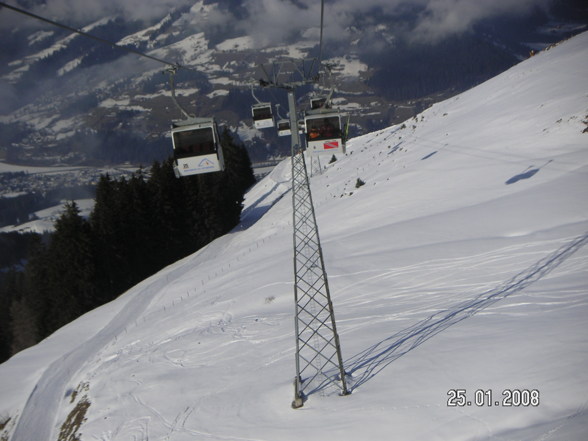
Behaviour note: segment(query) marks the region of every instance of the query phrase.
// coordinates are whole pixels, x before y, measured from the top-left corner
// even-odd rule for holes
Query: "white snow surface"
[[[239,37],[226,40],[221,43],[216,45],[216,50],[227,51],[231,51],[251,49],[255,46],[254,45],[253,38],[249,36],[242,36],[244,37]]]
[[[65,204],[68,200],[62,200],[60,204],[55,206],[40,210],[34,213],[35,220],[30,221],[19,225],[11,225],[0,227],[0,232],[6,233],[11,232],[19,232],[23,233],[32,232],[41,234],[45,232],[53,232],[55,229],[54,225],[57,220],[62,214],[65,208]],[[95,202],[94,199],[79,199],[74,201],[79,209],[79,214],[83,217],[88,218],[93,210]]]
[[[91,402],[78,433],[83,441],[148,440],[464,440],[587,440],[588,432],[588,133],[584,133],[588,112],[588,32],[525,61],[470,91],[438,104],[405,123],[348,141],[348,152],[310,181],[351,395],[340,397],[335,389],[312,394],[301,409],[291,409],[295,363],[290,166],[286,160],[248,192],[241,226],[194,254],[170,266],[126,292],[116,300],[85,315],[0,366],[0,415],[11,418],[3,432],[10,441],[55,440],[68,414],[84,395]],[[505,390],[539,391],[538,406],[503,406]],[[448,407],[449,390],[464,389],[469,405]],[[493,405],[475,405],[476,390],[493,391]],[[359,177],[366,185],[354,188]]]

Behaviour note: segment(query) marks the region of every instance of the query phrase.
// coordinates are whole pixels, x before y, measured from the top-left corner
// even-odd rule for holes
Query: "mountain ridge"
[[[62,159],[73,165],[131,162],[148,164],[154,159],[163,159],[170,154],[168,131],[170,120],[180,116],[171,103],[164,67],[95,43],[80,36],[43,28],[28,37],[32,52],[22,55],[23,43],[16,45],[17,35],[27,35],[21,30],[5,41],[18,47],[7,54],[1,75],[5,110],[0,119],[2,149],[8,162],[26,162],[49,166]],[[328,43],[325,47],[326,59],[348,75],[333,75],[339,107],[353,114],[351,133],[356,135],[381,128],[415,115],[431,104],[474,85],[514,64],[518,57],[527,55],[529,48],[509,36],[502,46],[492,21],[480,29],[446,41],[441,46],[409,46],[393,27],[404,29],[403,20],[410,22],[418,11],[406,10],[400,16],[359,14],[340,37],[352,41],[348,45]],[[315,56],[318,49],[313,27],[297,41],[284,43],[279,40],[260,50],[256,37],[248,36],[237,26],[231,29],[220,21],[246,15],[225,2],[202,2],[181,6],[143,23],[112,15],[87,24],[83,29],[96,35],[189,67],[196,67],[200,72],[180,72],[177,76],[178,89],[190,90],[183,102],[200,115],[216,115],[245,141],[254,160],[287,154],[289,146],[274,133],[254,131],[249,109],[254,101],[249,92],[250,85],[259,79],[258,64],[271,62],[284,53],[300,57]],[[519,27],[529,29],[525,36],[535,35],[536,22],[548,28],[539,34],[547,41],[554,42],[553,31],[561,36],[567,32],[548,22],[546,14],[534,22]],[[260,98],[285,104],[285,98],[258,91]]]

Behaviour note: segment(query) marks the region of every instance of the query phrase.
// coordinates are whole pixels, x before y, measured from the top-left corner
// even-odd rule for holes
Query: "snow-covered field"
[[[404,124],[349,141],[347,154],[311,180],[313,195],[351,395],[343,397],[329,390],[311,395],[302,409],[293,410],[294,347],[291,201],[289,192],[290,166],[286,160],[248,193],[240,228],[141,283],[114,301],[89,313],[0,366],[0,417],[8,421],[0,434],[11,441],[56,440],[70,411],[85,410],[85,422],[75,430],[82,440],[392,440],[588,440],[588,174],[588,55],[588,32],[521,63],[477,88],[434,106]],[[366,184],[355,188],[358,177]]]
[[[51,207],[32,213],[35,219],[18,225],[11,225],[3,227],[0,227],[0,232],[6,233],[11,232],[15,232],[26,233],[31,232],[41,234],[45,232],[50,232],[54,231],[54,223],[62,214],[65,207],[65,203],[70,201],[63,200],[61,204],[56,206]],[[94,199],[79,199],[74,201],[78,207],[80,215],[86,218],[89,217],[94,207]]]
[[[34,166],[16,165],[3,162],[0,161],[0,173],[13,173],[24,172],[28,174],[45,173],[63,173],[78,170],[86,169],[86,167],[67,166],[63,167],[50,166],[44,167]]]

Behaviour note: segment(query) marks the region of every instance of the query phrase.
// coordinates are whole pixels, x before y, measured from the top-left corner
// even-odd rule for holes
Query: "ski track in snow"
[[[77,373],[90,364],[101,365],[110,360],[99,358],[106,348],[116,346],[119,338],[128,332],[129,327],[137,326],[137,318],[151,306],[157,306],[157,300],[166,297],[162,294],[174,287],[173,280],[189,271],[191,257],[188,257],[185,266],[171,270],[165,276],[153,280],[149,279],[134,288],[138,292],[112,321],[92,338],[62,357],[56,360],[45,370],[31,394],[20,417],[12,439],[55,439],[51,435],[51,428],[57,425],[57,407],[52,407],[47,411],[39,412],[47,402],[60,402],[70,387],[75,387],[75,378]],[[243,230],[251,226],[282,197],[284,192],[289,190],[282,182],[274,182],[273,187],[253,204],[244,213],[245,220],[236,229]],[[230,327],[231,317],[229,313],[216,313],[209,317],[199,317],[205,324],[204,328],[188,329],[189,334],[197,333],[206,334],[218,332],[225,332],[225,328]],[[124,432],[138,430],[140,434],[137,439],[149,439],[149,425],[150,417],[133,421]],[[177,420],[172,424],[159,413],[142,402],[138,396],[131,394],[133,399],[173,432],[177,430]],[[124,348],[109,358],[114,361],[123,355],[131,360],[144,357],[146,350],[144,346],[135,347],[135,355],[129,350],[123,353]],[[256,249],[260,248],[271,236],[260,240],[239,255],[232,257],[232,261],[237,262]],[[221,268],[207,274],[208,281],[228,271],[232,265],[230,261]],[[159,351],[159,347],[171,339],[165,338],[149,344],[151,354]],[[177,366],[186,367],[182,362],[173,361],[167,354],[163,354],[164,359]],[[194,435],[207,436],[211,434],[194,431],[186,431]],[[173,299],[171,304],[163,305],[161,309],[173,308],[176,303]],[[185,339],[185,335],[176,335],[171,328],[169,333]],[[184,423],[193,409],[187,409]],[[149,291],[150,295],[143,295],[140,288]],[[150,314],[155,317],[162,313],[157,310]],[[147,322],[150,315],[144,315],[142,322]],[[38,427],[43,427],[47,431],[39,433]],[[238,336],[238,330],[234,330],[234,337]],[[206,247],[198,253],[206,252]],[[184,301],[182,296],[177,303]],[[244,439],[231,437],[226,439]],[[203,279],[201,285],[206,286]]]
[[[162,290],[169,289],[169,278],[184,273],[187,269],[183,266],[169,272],[165,277],[154,279],[148,279],[150,296],[143,294],[139,287],[144,286],[146,282],[142,283],[135,288],[135,295],[110,323],[94,336],[48,366],[27,401],[12,438],[16,440],[37,439],[56,439],[52,434],[52,428],[56,425],[57,406],[47,406],[47,403],[58,403],[66,394],[68,386],[72,386],[73,380],[78,372],[87,364],[88,360],[93,360],[93,355],[100,352],[102,348],[116,341],[119,336],[127,332],[127,328],[141,312],[145,310],[157,294]],[[44,432],[39,432],[39,428],[43,428]]]

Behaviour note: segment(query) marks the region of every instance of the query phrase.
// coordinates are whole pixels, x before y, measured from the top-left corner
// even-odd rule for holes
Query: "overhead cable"
[[[128,47],[119,45],[104,38],[98,37],[83,31],[54,21],[2,2],[0,2],[0,6],[7,8],[22,14],[28,16],[55,26],[83,36],[124,51],[147,58],[160,63],[177,68],[182,68],[192,70],[193,69],[152,56]]]

